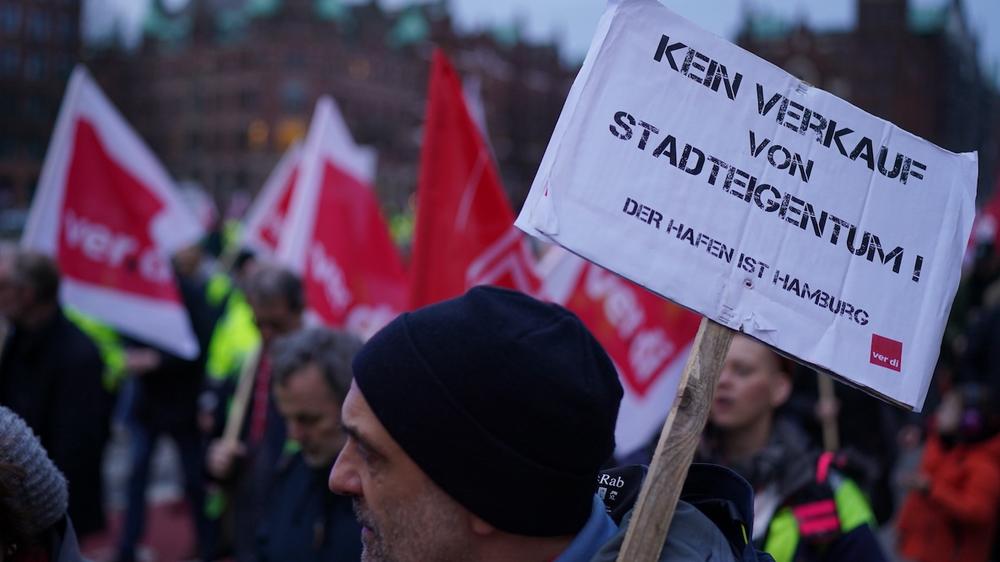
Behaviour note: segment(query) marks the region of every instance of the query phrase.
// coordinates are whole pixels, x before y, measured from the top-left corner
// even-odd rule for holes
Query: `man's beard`
[[[440,498],[425,498],[421,501],[405,504],[391,504],[386,506],[381,520],[376,523],[376,519],[359,498],[353,498],[353,509],[358,522],[370,532],[362,532],[362,550],[361,562],[463,562],[469,560],[471,545],[460,531],[461,521],[453,505],[440,503]]]
[[[372,518],[361,505],[361,500],[354,498],[352,504],[354,513],[358,521],[369,533],[362,531],[361,538],[363,548],[361,558],[361,562],[399,562],[394,558],[390,557],[383,540],[382,536],[375,527]]]

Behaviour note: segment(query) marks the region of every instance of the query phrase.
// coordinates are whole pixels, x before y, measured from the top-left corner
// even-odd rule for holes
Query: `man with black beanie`
[[[405,562],[462,561],[574,562],[591,560],[619,531],[595,493],[598,470],[613,455],[615,423],[622,392],[612,361],[578,318],[564,308],[504,289],[477,287],[460,297],[401,315],[374,336],[353,359],[354,380],[341,412],[348,439],[330,475],[330,489],[354,498],[355,511],[362,526],[363,561]],[[734,559],[717,553],[726,540],[705,516],[685,508],[671,526],[671,539],[679,527],[692,534],[686,541],[706,544],[675,560]],[[681,552],[667,541],[666,553]]]

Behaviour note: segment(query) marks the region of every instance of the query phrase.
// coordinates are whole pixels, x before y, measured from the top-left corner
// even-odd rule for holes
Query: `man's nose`
[[[350,496],[363,496],[360,476],[357,467],[356,450],[350,439],[338,456],[329,476],[328,483],[329,489],[336,494]]]

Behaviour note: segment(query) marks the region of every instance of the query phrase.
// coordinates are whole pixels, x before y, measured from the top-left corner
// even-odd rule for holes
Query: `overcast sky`
[[[525,33],[531,39],[545,40],[558,39],[569,59],[583,59],[596,24],[606,4],[603,0],[447,0],[459,25],[467,29],[488,28],[520,22]],[[707,29],[724,37],[732,37],[747,6],[760,10],[766,10],[792,21],[805,20],[810,26],[823,29],[851,27],[854,23],[857,0],[659,0],[664,4]],[[99,33],[111,27],[116,19],[129,40],[137,39],[148,0],[85,0],[85,30],[89,33]],[[1000,73],[1000,0],[962,0],[969,23],[979,36],[988,73],[997,78]],[[925,7],[941,6],[954,0],[909,0],[915,5]],[[378,0],[385,6],[396,7],[407,4],[413,0]],[[164,0],[170,3],[183,4],[189,0]]]
[[[606,3],[602,0],[495,0],[487,2],[480,0],[449,0],[457,20],[466,27],[490,26],[498,22],[510,22],[518,17],[530,37],[543,39],[557,37],[570,54],[582,58],[586,51],[593,31]],[[811,26],[817,28],[851,28],[855,21],[857,0],[659,0],[680,14],[712,32],[727,38],[733,37],[747,7],[770,12],[792,21],[804,20]],[[984,53],[984,59],[995,74],[1000,74],[1000,0],[962,0],[968,21],[979,36]],[[910,0],[911,4],[920,7],[940,7],[954,0]],[[404,0],[383,0],[387,5],[400,5]]]

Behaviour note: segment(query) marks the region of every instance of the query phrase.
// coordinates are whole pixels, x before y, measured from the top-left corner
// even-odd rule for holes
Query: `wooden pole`
[[[247,356],[241,367],[237,388],[227,416],[227,420],[222,439],[227,442],[238,442],[240,433],[253,388],[260,357],[262,344]]]
[[[827,451],[835,451],[839,449],[839,433],[836,415],[832,417],[825,415],[820,420],[822,428],[824,449]],[[828,408],[837,402],[832,377],[818,372],[818,391],[820,404],[824,404],[823,408]]]
[[[664,425],[656,450],[629,525],[623,545],[617,558],[618,562],[655,562],[659,559],[682,487],[707,420],[715,389],[734,331],[711,320],[703,318],[679,383],[678,392]]]

